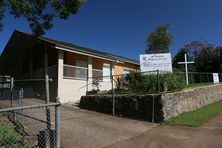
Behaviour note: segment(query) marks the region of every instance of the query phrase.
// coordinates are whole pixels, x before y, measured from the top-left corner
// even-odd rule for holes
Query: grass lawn
[[[8,121],[6,115],[8,114],[6,113],[0,113],[0,147],[9,148],[23,148],[28,146],[24,144],[23,137],[20,135],[15,131],[15,127],[12,123]]]
[[[220,102],[215,102],[206,106],[195,110],[190,112],[186,112],[181,114],[166,121],[164,123],[172,125],[182,125],[196,127],[201,125],[205,122],[209,120],[210,118],[215,116],[221,112],[222,112],[222,101],[218,101]]]

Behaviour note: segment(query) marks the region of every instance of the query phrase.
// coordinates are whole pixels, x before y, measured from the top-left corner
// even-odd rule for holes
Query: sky
[[[157,25],[166,24],[171,24],[170,32],[173,36],[173,41],[169,51],[174,55],[186,44],[191,42],[193,40],[205,40],[213,44],[220,45],[222,44],[222,18],[221,20],[222,13],[221,8],[222,4],[222,0],[87,0],[77,14],[70,17],[66,20],[54,19],[54,27],[50,30],[48,30],[44,36],[63,41],[69,42],[78,45],[130,58],[137,60],[139,59],[139,55],[144,53],[146,46],[145,41],[149,33],[152,32]],[[0,53],[1,53],[14,30],[17,29],[26,32],[31,32],[31,31],[26,21],[22,18],[15,18],[7,13],[3,21],[4,29],[0,34]]]

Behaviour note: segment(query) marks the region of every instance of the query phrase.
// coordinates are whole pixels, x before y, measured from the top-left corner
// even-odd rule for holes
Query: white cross
[[[186,81],[187,85],[189,84],[188,71],[188,64],[192,64],[195,62],[193,61],[187,61],[187,56],[188,55],[184,54],[185,61],[183,62],[178,62],[178,64],[184,64],[185,66],[186,77]]]

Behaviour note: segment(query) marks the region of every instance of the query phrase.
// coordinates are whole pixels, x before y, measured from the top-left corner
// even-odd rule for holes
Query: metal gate
[[[0,100],[1,104],[0,108],[16,107],[20,107],[22,106],[22,102],[23,94],[24,93],[23,88],[15,87],[14,84],[14,78],[9,76],[0,76]]]

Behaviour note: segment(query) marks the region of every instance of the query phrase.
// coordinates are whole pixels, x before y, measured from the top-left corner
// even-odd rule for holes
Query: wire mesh
[[[0,112],[0,147],[10,148],[12,147],[20,148],[28,147],[26,148],[37,147],[41,147],[39,148],[48,147],[55,147],[55,136],[56,138],[55,131],[55,106],[38,106],[40,107],[31,108],[33,107],[28,108],[14,109],[7,110],[1,109]]]
[[[60,134],[58,133],[60,119],[56,118],[60,115],[60,111],[58,108],[59,103],[55,104],[50,103],[46,104],[45,97],[46,99],[46,90],[48,90],[48,95],[50,90],[46,88],[46,81],[49,82],[49,80],[39,79],[14,80],[10,76],[8,79],[1,79],[0,86],[1,84],[0,91],[0,147],[9,148],[14,147],[18,148],[29,147],[38,147],[42,148],[49,147],[59,147],[60,143]]]
[[[102,76],[101,71],[99,71],[99,74],[95,75],[94,73],[94,77],[89,77],[87,81],[87,94],[96,94],[94,93],[101,94],[111,94],[113,93],[113,89],[115,89],[115,94],[132,93],[143,93],[150,94],[164,92],[168,92],[177,91],[183,88],[183,87],[187,87],[194,85],[206,85],[213,84],[213,73],[201,72],[190,72],[188,73],[189,81],[189,85],[187,86],[186,83],[186,76],[185,72],[171,72],[171,73],[163,71],[156,71],[138,72],[134,72],[127,74],[116,75]],[[222,80],[222,75],[220,72],[219,75],[220,83]],[[113,82],[113,87],[112,85]]]
[[[11,79],[13,80],[4,81],[6,80],[0,82],[0,86],[2,86],[4,84],[8,84],[7,87],[0,87],[0,108],[6,108],[13,107],[24,106],[40,104],[44,104],[46,99],[46,87],[45,80],[43,79],[31,79],[15,80]],[[53,95],[53,92],[56,92],[52,90],[50,95]],[[55,100],[56,99],[51,97],[51,98],[54,102]],[[52,83],[53,86],[55,84],[53,83]],[[50,85],[51,86],[51,82]]]

